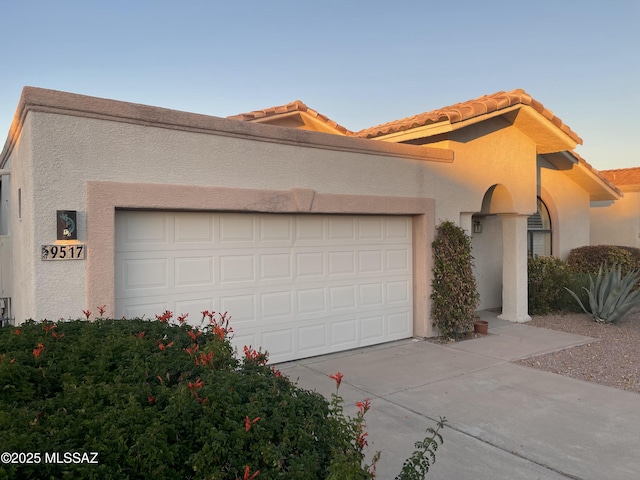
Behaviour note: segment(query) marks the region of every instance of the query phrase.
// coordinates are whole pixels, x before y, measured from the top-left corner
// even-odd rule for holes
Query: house
[[[611,201],[596,202],[592,205],[590,221],[591,235],[591,244],[596,245],[602,244],[619,245],[640,248],[640,167],[622,169],[606,170],[600,172],[604,177],[619,188],[624,196],[615,202]]]
[[[25,87],[0,160],[0,205],[1,292],[5,315],[19,323],[28,318],[77,318],[83,309],[106,305],[106,316],[152,318],[168,309],[198,324],[203,310],[229,311],[237,343],[268,349],[273,361],[283,361],[404,338],[434,335],[430,318],[431,248],[436,224],[449,219],[471,232],[482,308],[501,308],[501,318],[516,322],[527,321],[527,255],[533,252],[565,256],[571,248],[589,243],[589,206],[592,201],[617,201],[622,193],[572,150],[583,140],[557,117],[523,90],[501,92],[354,133],[298,101],[225,119],[62,92]]]

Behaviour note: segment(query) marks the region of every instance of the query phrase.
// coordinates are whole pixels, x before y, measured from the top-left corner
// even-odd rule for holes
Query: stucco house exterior
[[[600,172],[604,177],[619,188],[624,196],[616,201],[605,201],[592,203],[590,222],[591,234],[591,244],[596,245],[605,244],[626,246],[640,248],[640,167],[622,169],[604,170]]]
[[[527,258],[532,252],[564,256],[572,248],[590,243],[590,202],[617,202],[622,192],[572,150],[583,140],[557,117],[523,90],[501,92],[354,133],[298,101],[282,106],[221,118],[62,92],[25,87],[0,160],[0,291],[4,315],[19,323],[28,318],[78,318],[82,310],[107,305],[105,315],[152,318],[166,310],[189,315],[189,321],[198,324],[203,310],[229,311],[237,343],[263,347],[277,362],[411,337],[434,335],[430,317],[431,245],[437,223],[452,220],[472,234],[482,308],[501,308],[501,317],[516,322],[527,321]]]

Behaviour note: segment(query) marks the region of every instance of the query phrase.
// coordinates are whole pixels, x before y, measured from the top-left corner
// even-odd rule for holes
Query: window
[[[546,206],[539,197],[537,201],[538,209],[536,213],[528,217],[528,252],[530,257],[543,256],[551,256],[552,252],[551,248],[552,228],[549,212]]]

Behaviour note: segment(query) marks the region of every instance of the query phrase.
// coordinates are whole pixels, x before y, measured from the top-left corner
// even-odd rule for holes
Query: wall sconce
[[[482,233],[482,225],[480,221],[478,220],[474,220],[473,223],[473,233]]]

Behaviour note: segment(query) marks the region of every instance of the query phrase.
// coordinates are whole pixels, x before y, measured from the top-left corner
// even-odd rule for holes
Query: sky
[[[223,117],[299,100],[347,128],[354,131],[497,92],[522,88],[556,115],[585,141],[575,150],[598,170],[640,166],[640,0],[459,0],[451,1],[305,0],[170,0],[0,0],[0,137],[7,137],[23,86],[33,86]]]

